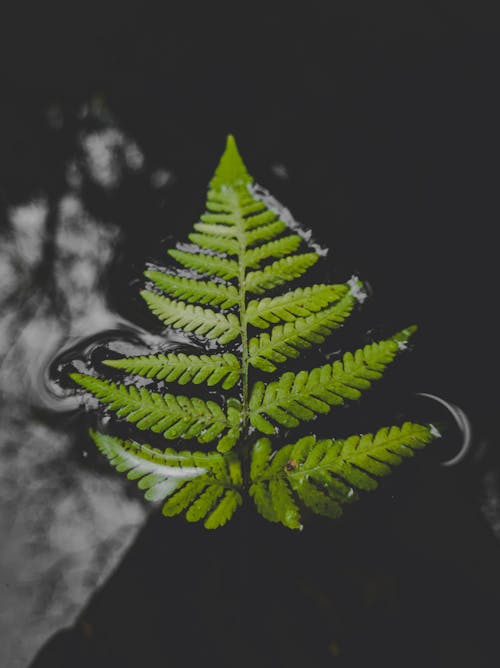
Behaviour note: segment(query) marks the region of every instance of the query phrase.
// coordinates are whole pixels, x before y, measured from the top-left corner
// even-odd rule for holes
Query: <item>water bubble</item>
[[[368,295],[363,288],[363,286],[358,277],[353,274],[347,282],[350,288],[349,293],[351,295],[361,304],[365,301]]]
[[[172,181],[173,177],[172,173],[164,169],[160,168],[155,171],[151,174],[150,181],[153,188],[158,189],[164,188],[168,184]]]
[[[282,204],[266,189],[256,183],[252,183],[247,185],[250,193],[256,200],[261,201],[272,211],[291,229],[303,238],[307,245],[319,255],[323,257],[327,255],[329,249],[321,246],[312,240],[312,232],[295,219],[289,209]]]
[[[439,431],[435,425],[431,424],[430,425],[430,433],[436,438],[441,438],[442,436],[441,432]]]
[[[472,425],[467,415],[464,410],[452,402],[433,394],[424,392],[418,392],[417,396],[423,397],[435,402],[444,407],[452,418],[461,436],[461,443],[457,453],[449,459],[440,464],[449,467],[459,464],[465,458],[472,445]],[[431,424],[431,433],[434,428],[435,435],[443,436],[441,432],[436,426]]]
[[[284,180],[288,179],[289,176],[287,168],[283,163],[275,163],[271,165],[270,170],[277,178]]]

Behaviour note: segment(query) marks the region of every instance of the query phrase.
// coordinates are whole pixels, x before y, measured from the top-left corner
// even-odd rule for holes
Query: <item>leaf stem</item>
[[[249,420],[249,392],[248,361],[249,357],[248,342],[248,323],[246,311],[246,262],[245,258],[246,248],[246,231],[244,225],[244,218],[241,211],[238,194],[235,191],[234,196],[235,213],[238,221],[237,227],[239,244],[238,261],[238,282],[239,304],[239,315],[241,335],[241,367],[242,389],[242,438],[246,439],[248,430]]]

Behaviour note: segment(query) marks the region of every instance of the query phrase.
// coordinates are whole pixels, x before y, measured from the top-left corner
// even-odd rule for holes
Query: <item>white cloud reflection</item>
[[[3,542],[0,552],[0,638],[0,665],[16,668],[27,667],[42,644],[55,632],[73,622],[98,585],[104,581],[122,557],[146,517],[146,504],[128,497],[123,479],[118,476],[103,476],[81,464],[70,430],[65,428],[65,411],[75,407],[75,400],[48,380],[48,366],[58,351],[102,330],[117,329],[139,330],[110,309],[100,286],[120,240],[119,227],[99,220],[87,211],[80,186],[85,178],[104,190],[118,190],[125,174],[139,172],[145,168],[145,157],[136,143],[107,121],[107,126],[98,131],[84,132],[80,137],[82,157],[74,155],[65,168],[67,189],[55,198],[40,197],[7,210],[8,229],[0,233],[0,431],[0,533]],[[60,415],[60,419],[45,422],[38,409]]]

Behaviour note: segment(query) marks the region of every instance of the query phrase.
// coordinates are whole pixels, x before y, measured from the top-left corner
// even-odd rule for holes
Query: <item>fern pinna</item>
[[[91,375],[72,373],[71,378],[122,419],[171,441],[196,441],[210,452],[164,449],[92,431],[92,440],[117,470],[136,480],[150,501],[164,501],[163,512],[168,517],[184,512],[189,521],[203,520],[206,528],[215,528],[227,523],[247,493],[265,519],[298,529],[305,509],[329,517],[339,517],[343,505],[356,499],[360,490],[374,490],[377,478],[385,475],[437,435],[432,426],[409,423],[380,429],[375,433],[339,439],[318,439],[312,434],[284,446],[281,442],[288,431],[358,397],[380,378],[414,331],[411,327],[310,370],[286,371],[286,363],[320,344],[348,318],[362,293],[362,285],[355,277],[343,284],[318,284],[286,288],[317,262],[321,255],[281,218],[287,218],[254,183],[240,156],[231,135],[208,190],[206,210],[189,236],[190,243],[168,251],[175,265],[164,271],[145,271],[149,287],[141,293],[149,309],[169,328],[179,329],[212,343],[203,354],[172,352],[105,360],[106,364],[131,376],[140,376],[160,382],[161,391],[152,391],[143,384],[119,384]],[[179,386],[200,386],[199,394],[211,395],[202,386],[219,386],[227,396],[223,404],[197,395],[194,387],[184,394]]]

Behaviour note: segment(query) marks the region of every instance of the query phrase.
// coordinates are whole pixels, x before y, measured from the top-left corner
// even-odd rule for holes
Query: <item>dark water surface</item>
[[[498,222],[498,105],[492,90],[499,62],[497,26],[480,9],[390,10],[383,16],[361,3],[359,11],[339,8],[332,17],[267,14],[265,21],[249,15],[247,30],[236,31],[232,19],[200,15],[194,25],[179,9],[166,20],[138,12],[106,13],[58,28],[44,15],[26,23],[17,15],[1,46],[6,51],[0,111],[0,369],[0,639],[1,668],[181,666],[389,666],[497,666],[500,659],[497,637],[500,596],[500,463],[496,434],[496,248],[493,231]],[[414,347],[357,407],[320,421],[325,435],[365,431],[406,418],[444,423],[448,433],[352,508],[337,523],[310,517],[303,532],[296,534],[262,521],[249,504],[224,528],[212,534],[181,519],[167,520],[98,455],[87,435],[89,419],[64,377],[71,364],[99,366],[104,356],[177,346],[180,336],[166,336],[138,297],[146,262],[164,265],[166,248],[184,238],[203,210],[205,189],[229,131],[234,133],[251,173],[295,214],[330,251],[319,270],[327,280],[344,281],[354,273],[370,284],[370,298],[349,326],[321,350],[326,355],[416,322],[419,326]]]

